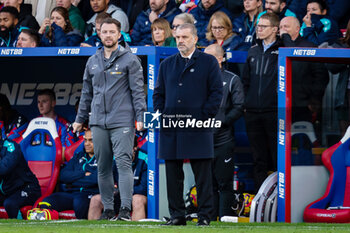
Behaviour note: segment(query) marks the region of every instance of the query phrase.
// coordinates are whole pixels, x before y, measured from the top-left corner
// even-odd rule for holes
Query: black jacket
[[[37,179],[34,174],[30,170],[18,144],[10,140],[2,140],[1,138],[0,143],[0,196],[7,196],[11,195],[22,188],[27,185],[31,185],[34,189],[33,191],[36,191],[40,193],[40,187]]]
[[[20,7],[19,17],[18,24],[21,27],[27,27],[36,31],[38,31],[40,27],[37,21],[33,15],[32,14],[32,8],[31,4],[22,4]]]
[[[293,95],[292,104],[293,107],[306,107],[309,105],[321,105],[323,96],[329,80],[328,72],[324,64],[315,62],[296,61],[292,61],[292,97]],[[316,47],[316,45],[300,36],[293,41],[292,41],[290,36],[287,34],[282,34],[282,40],[285,47]]]
[[[278,37],[274,44],[268,49],[264,52],[262,40],[257,40],[257,44],[256,44],[249,49],[248,54],[247,60],[244,67],[242,81],[243,81],[245,97],[245,110],[255,112],[277,111],[277,82],[278,74],[277,70],[278,62],[278,48],[282,46],[282,42],[281,42]]]
[[[223,96],[219,110],[219,111],[215,118],[222,121],[222,126],[214,130],[214,146],[219,146],[226,143],[234,140],[234,128],[233,126],[235,121],[242,115],[243,109],[244,99],[244,95],[243,86],[241,82],[240,77],[235,74],[224,69],[222,69],[221,72],[223,84]]]

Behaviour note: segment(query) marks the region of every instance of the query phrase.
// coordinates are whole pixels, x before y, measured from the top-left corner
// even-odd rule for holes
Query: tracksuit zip
[[[107,80],[106,74],[106,70],[104,70],[104,80],[105,78],[104,92],[103,97],[104,101],[105,115],[104,113],[105,117],[105,121],[104,122],[105,128],[107,128],[107,123],[106,125],[107,120],[107,116],[106,105],[106,95],[105,97],[106,92]]]
[[[263,71],[262,73],[263,69],[264,59],[264,53],[262,56],[261,64],[261,68],[257,67],[261,70],[259,70],[260,75],[258,76],[260,76],[259,81],[258,96],[258,106],[261,106],[260,102],[261,92],[261,87],[262,79]]]

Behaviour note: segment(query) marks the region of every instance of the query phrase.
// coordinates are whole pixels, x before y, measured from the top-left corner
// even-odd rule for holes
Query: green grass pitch
[[[158,223],[139,222],[103,221],[89,221],[85,220],[81,221],[35,221],[13,220],[0,220],[0,233],[59,233],[63,232],[82,233],[136,233],[156,233],[160,232],[173,233],[227,233],[254,233],[258,232],[271,233],[302,233],[306,232],[323,233],[335,233],[350,232],[350,224],[312,224],[300,223],[296,224],[280,223],[224,223],[212,222],[209,227],[199,227],[195,226],[195,223],[189,222],[187,226],[162,226]]]

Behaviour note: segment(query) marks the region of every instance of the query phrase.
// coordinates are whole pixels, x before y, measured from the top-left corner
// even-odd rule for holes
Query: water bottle
[[[234,170],[233,185],[233,189],[234,191],[238,191],[239,187],[239,183],[238,172],[239,169],[238,166],[234,166]]]

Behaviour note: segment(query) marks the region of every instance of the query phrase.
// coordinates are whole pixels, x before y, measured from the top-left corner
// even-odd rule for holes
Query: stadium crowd
[[[233,134],[233,124],[243,114],[245,118],[247,133],[252,150],[254,161],[255,193],[270,172],[277,170],[277,95],[275,90],[277,85],[277,60],[279,47],[327,47],[350,48],[350,1],[346,0],[329,1],[325,0],[245,0],[241,1],[229,0],[55,0],[48,1],[36,0],[2,0],[0,7],[0,47],[67,47],[71,46],[94,47],[103,47],[101,40],[101,23],[109,17],[118,20],[121,25],[121,36],[118,43],[128,50],[130,46],[160,46],[177,47],[177,30],[180,25],[193,24],[196,28],[198,37],[197,48],[206,48],[205,52],[214,56],[220,66],[222,78],[229,84],[224,91],[223,104],[219,107],[225,110],[218,113],[224,125],[223,129],[214,133],[213,189],[216,209],[210,219],[233,214],[227,206],[232,200],[234,139]],[[66,150],[83,139],[85,149],[74,154],[73,158],[62,165],[60,177],[60,191],[46,197],[40,207],[60,211],[74,209],[77,219],[111,219],[119,212],[120,204],[117,168],[115,168],[114,209],[112,215],[102,214],[104,209],[99,192],[94,147],[91,141],[92,135],[87,122],[84,124],[85,133],[75,134],[69,122],[55,112],[56,98],[55,93],[48,88],[37,93],[38,112],[40,117],[46,117],[54,119],[62,145]],[[11,141],[23,134],[29,122],[23,115],[12,109],[6,96],[0,94],[0,116],[1,144],[0,167],[8,167],[9,154],[16,150],[12,169],[22,170],[14,177],[4,169],[0,169],[0,206],[4,206],[10,218],[18,217],[17,213],[20,205],[34,204],[37,195],[37,181],[26,167],[22,167],[23,159],[18,147]],[[293,121],[312,121],[322,105],[322,98],[329,80],[327,69],[334,73],[341,72],[342,82],[338,82],[337,93],[337,109],[342,117],[339,121],[343,132],[349,125],[349,105],[350,99],[349,68],[344,66],[330,66],[314,63],[308,65],[295,61],[292,73],[297,77],[293,81],[299,89],[293,90],[293,105],[296,109]],[[135,136],[133,167],[134,175],[134,188],[130,220],[138,220],[146,217],[147,195],[147,152],[143,146],[146,132],[138,132]],[[237,75],[225,70],[222,65],[226,51],[248,51],[248,57],[242,73]],[[20,195],[19,190],[27,191],[32,186],[36,188],[32,193],[15,206],[13,199]],[[20,186],[14,190],[6,190],[1,187],[14,187],[13,184]],[[233,159],[231,164],[221,163]],[[230,157],[222,156],[226,152]]]

